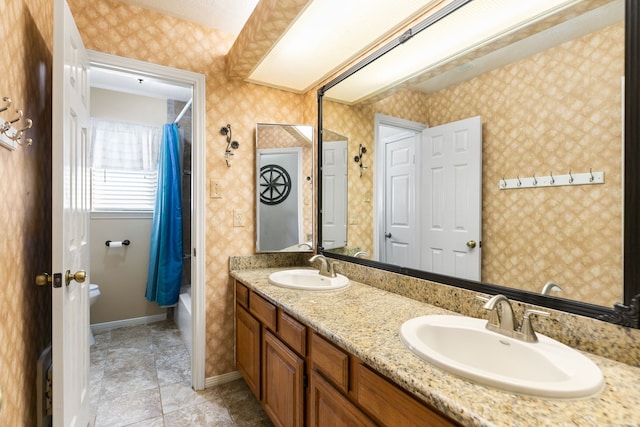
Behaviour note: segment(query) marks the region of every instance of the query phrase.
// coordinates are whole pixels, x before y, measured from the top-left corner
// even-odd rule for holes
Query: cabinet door
[[[312,370],[310,385],[311,389],[310,394],[310,427],[348,427],[375,426],[375,424],[354,405],[318,374]]]
[[[265,330],[263,345],[263,374],[262,378],[263,388],[263,407],[275,425],[279,427],[302,427],[304,423],[304,360],[297,355],[285,345],[274,335]]]
[[[254,318],[244,309],[240,305],[236,305],[236,366],[239,372],[241,373],[249,387],[258,400],[260,400],[260,333],[261,327],[259,322]]]

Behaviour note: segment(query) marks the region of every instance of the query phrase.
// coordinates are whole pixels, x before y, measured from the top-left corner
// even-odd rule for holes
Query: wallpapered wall
[[[360,142],[368,148],[365,163],[370,167],[360,179],[356,163],[349,162],[349,244],[373,252],[372,217],[373,116],[377,112],[435,126],[480,114],[483,124],[483,247],[482,280],[539,292],[546,281],[552,280],[564,288],[561,296],[595,304],[609,306],[622,299],[622,193],[621,178],[622,140],[621,79],[624,74],[624,27],[621,23],[457,85],[429,95],[406,92],[398,93],[375,103],[354,107],[331,103],[323,108],[323,126],[349,137],[350,158],[356,155]],[[501,191],[498,186],[499,179],[539,175],[588,172],[589,168],[605,172],[605,185]]]
[[[228,276],[228,256],[253,254],[255,250],[254,214],[255,210],[255,123],[315,123],[313,112],[305,112],[304,96],[228,79],[225,72],[226,64],[225,56],[233,42],[233,36],[112,0],[83,1],[70,0],[70,7],[87,48],[108,53],[201,73],[206,76],[207,133],[206,138],[207,157],[206,164],[207,183],[214,179],[222,183],[222,199],[207,199],[206,308],[206,376],[211,377],[235,371],[233,321],[233,285]],[[218,131],[228,123],[232,125],[234,139],[240,142],[228,169],[223,159],[227,141]],[[243,210],[245,217],[245,227],[233,227],[233,209]]]
[[[50,0],[12,0],[0,2],[0,37],[4,52],[0,57],[0,97],[10,97],[13,102],[11,109],[0,114],[5,121],[15,117],[15,108],[23,109],[26,117],[33,119],[33,128],[27,132],[34,145],[10,151],[0,146],[0,278],[0,383],[4,399],[0,413],[0,426],[36,426],[35,376],[37,360],[41,351],[51,342],[51,287],[38,288],[34,284],[35,275],[51,269],[51,218],[50,213],[51,185],[51,86],[53,6]]]

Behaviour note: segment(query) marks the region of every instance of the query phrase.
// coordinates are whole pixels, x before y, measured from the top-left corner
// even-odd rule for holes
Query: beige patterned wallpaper
[[[207,138],[206,182],[216,179],[223,188],[221,199],[207,199],[206,260],[206,376],[211,377],[235,371],[233,318],[234,312],[233,285],[228,276],[228,256],[253,254],[255,250],[254,214],[255,210],[255,123],[288,123],[315,124],[307,120],[315,113],[305,113],[304,96],[246,83],[226,76],[226,55],[233,42],[233,37],[223,33],[113,0],[99,0],[88,2],[81,0],[69,0],[70,7],[87,48],[201,73],[206,77]],[[228,123],[232,125],[234,139],[241,143],[231,162],[231,167],[227,167],[224,160],[226,141],[218,130]],[[245,227],[233,227],[233,213],[235,209],[243,210],[245,218]]]
[[[477,115],[483,119],[483,249],[482,280],[539,292],[546,281],[551,280],[563,287],[562,297],[609,306],[622,299],[622,240],[621,143],[622,139],[621,78],[624,74],[624,27],[619,24],[433,94],[398,93],[375,103],[351,108],[341,104],[329,103],[324,107],[324,126],[349,137],[350,156],[355,155],[359,142],[367,146],[367,163],[373,160],[373,115],[378,112],[435,126]],[[349,172],[349,244],[370,251],[372,247],[371,164],[361,179],[356,164],[352,162]],[[505,191],[497,189],[500,178],[532,175],[565,174],[569,171],[588,172],[589,168],[605,172],[605,185]],[[536,101],[541,98],[547,98],[544,104]]]
[[[3,391],[4,400],[0,414],[0,426],[36,426],[35,366],[40,353],[51,342],[51,287],[38,288],[34,284],[35,275],[51,269],[51,219],[49,202],[51,198],[51,87],[53,2],[42,0],[13,0],[0,2],[0,36],[5,54],[0,56],[0,97],[10,97],[13,102],[11,109],[0,114],[3,119],[15,118],[15,108],[23,109],[26,117],[33,119],[33,128],[28,131],[28,136],[34,141],[32,146],[19,147],[13,152],[0,146],[0,228],[2,232],[0,243],[0,338],[0,385]]]

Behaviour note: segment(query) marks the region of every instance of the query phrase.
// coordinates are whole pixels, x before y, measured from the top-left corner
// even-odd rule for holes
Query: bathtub
[[[183,340],[190,354],[192,350],[191,316],[191,297],[190,293],[182,293],[179,297],[179,301],[176,307],[176,311],[174,319],[180,331]]]

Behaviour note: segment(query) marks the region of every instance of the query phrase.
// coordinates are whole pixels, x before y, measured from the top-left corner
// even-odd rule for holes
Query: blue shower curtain
[[[178,301],[181,283],[183,264],[182,226],[181,187],[178,128],[177,124],[166,124],[163,128],[158,167],[158,186],[151,233],[151,242],[146,292],[145,295],[148,301],[155,301],[161,307],[174,305]]]

